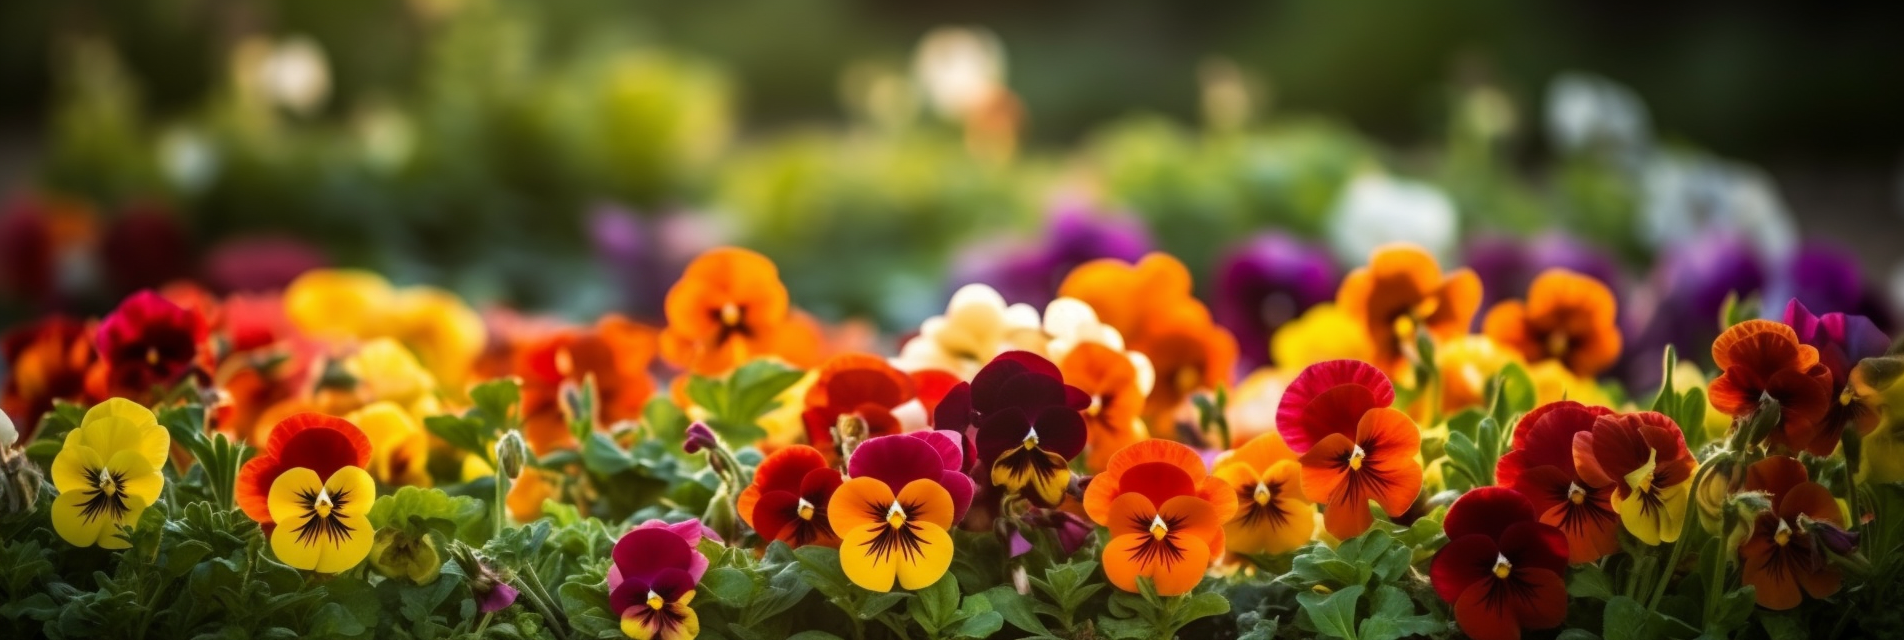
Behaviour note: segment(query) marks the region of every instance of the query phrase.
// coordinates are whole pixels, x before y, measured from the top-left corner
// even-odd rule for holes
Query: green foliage
[[[692,377],[687,384],[687,393],[697,406],[707,409],[710,415],[706,423],[726,442],[737,447],[752,443],[765,436],[766,432],[758,425],[758,419],[779,406],[775,398],[782,392],[800,380],[805,373],[768,360],[756,360],[743,365],[723,378]]]
[[[425,427],[438,437],[464,451],[478,456],[492,466],[496,463],[494,445],[503,432],[516,427],[520,422],[519,406],[521,398],[520,384],[512,378],[499,378],[478,384],[469,391],[474,406],[461,416],[442,415],[425,418]]]

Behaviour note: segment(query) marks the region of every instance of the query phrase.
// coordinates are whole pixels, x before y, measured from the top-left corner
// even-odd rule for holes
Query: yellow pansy
[[[369,401],[388,401],[403,407],[414,416],[434,415],[441,412],[439,404],[434,396],[436,378],[420,364],[414,355],[393,339],[384,338],[369,341],[342,362],[343,369],[358,381],[359,388],[367,393]]]
[[[480,316],[453,293],[427,286],[396,288],[374,273],[355,270],[313,270],[302,275],[285,290],[284,302],[287,315],[301,331],[318,338],[338,343],[389,338],[412,351],[420,362],[451,395],[459,395],[470,369],[486,344],[486,328]]]
[[[366,518],[375,500],[375,485],[368,472],[356,466],[344,466],[327,479],[320,478],[315,471],[302,467],[287,470],[273,482],[269,496],[269,510],[276,527],[271,536],[271,547],[280,560],[295,568],[330,574],[338,573],[354,567],[365,559],[374,544],[374,532]]]
[[[51,467],[53,481],[60,494],[53,506],[52,519],[56,532],[70,544],[115,549],[127,548],[130,544],[119,535],[122,528],[135,524],[145,509],[158,499],[164,484],[160,471],[170,446],[169,435],[149,410],[128,400],[116,397],[87,411],[79,427],[69,433]]]
[[[283,302],[287,316],[300,331],[317,338],[336,341],[344,341],[378,335],[389,329],[386,319],[396,293],[384,278],[368,271],[319,269],[306,272],[291,283],[284,292]]]
[[[432,372],[446,393],[460,396],[472,367],[484,348],[487,338],[486,327],[480,315],[452,293],[431,287],[417,286],[399,290],[393,310],[395,337],[412,350],[425,368]]]
[[[387,485],[405,485],[430,486],[431,480],[427,467],[430,445],[428,434],[419,420],[395,403],[384,401],[375,403],[348,415],[346,419],[360,428],[371,442],[372,454],[369,471],[376,480]]]
[[[1279,369],[1294,372],[1320,362],[1343,359],[1368,361],[1374,358],[1375,348],[1362,326],[1332,303],[1323,303],[1312,307],[1298,318],[1282,325],[1271,338],[1271,356]]]
[[[1508,365],[1523,360],[1517,352],[1484,335],[1466,335],[1442,343],[1437,348],[1435,359],[1441,386],[1441,416],[1448,416],[1467,408],[1485,405],[1488,400],[1485,396],[1488,383]]]
[[[1578,376],[1558,361],[1548,360],[1531,365],[1527,369],[1536,391],[1537,406],[1565,400],[1571,400],[1586,405],[1612,408],[1612,399],[1598,383],[1589,378]]]

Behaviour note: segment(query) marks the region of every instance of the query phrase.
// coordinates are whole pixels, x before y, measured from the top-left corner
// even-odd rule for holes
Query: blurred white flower
[[[1101,322],[1088,304],[1073,298],[1059,298],[1047,305],[1043,321],[1043,331],[1049,339],[1046,350],[1050,360],[1061,365],[1067,356],[1082,343],[1096,343],[1118,352],[1124,352],[1135,368],[1137,386],[1141,394],[1148,395],[1155,383],[1155,371],[1152,362],[1142,352],[1126,351],[1123,338],[1115,328]]]
[[[295,36],[276,43],[258,66],[259,84],[271,102],[295,113],[308,114],[320,109],[328,96],[331,86],[330,71],[323,51],[314,39],[302,36]]]
[[[1380,246],[1399,242],[1412,243],[1420,246],[1441,261],[1451,262],[1458,229],[1456,208],[1450,198],[1437,188],[1427,183],[1395,178],[1375,171],[1358,176],[1344,188],[1329,216],[1327,235],[1330,246],[1337,258],[1346,264],[1362,264]]]
[[[927,33],[916,50],[913,62],[913,72],[933,108],[941,117],[954,121],[963,121],[968,114],[992,96],[1005,80],[1005,52],[998,38],[988,30],[970,27],[938,27]]]
[[[1735,233],[1747,239],[1762,258],[1782,261],[1797,249],[1798,229],[1771,180],[1757,169],[1710,158],[1682,153],[1659,153],[1646,162],[1641,178],[1642,195],[1641,220],[1636,230],[1646,245],[1663,250],[1700,236],[1716,233]]]
[[[358,142],[366,164],[386,173],[393,173],[404,167],[412,156],[416,145],[415,127],[401,110],[386,106],[375,106],[360,111],[354,123]]]
[[[1578,73],[1567,73],[1556,78],[1548,87],[1546,116],[1548,135],[1555,146],[1567,153],[1601,149],[1633,158],[1646,151],[1651,144],[1650,116],[1644,103],[1628,88],[1603,77]]]
[[[18,440],[19,434],[14,424],[4,411],[0,411],[0,449],[9,448],[13,446]]]
[[[1006,305],[1003,297],[986,284],[972,284],[961,288],[952,296],[944,315],[930,317],[922,324],[919,335],[906,343],[893,363],[895,367],[907,371],[938,369],[950,372],[968,380],[999,353],[1014,350],[1024,350],[1044,355],[1046,344],[1037,310],[1025,304]]]
[[[163,133],[158,143],[158,163],[167,180],[176,188],[187,193],[194,193],[200,191],[216,179],[221,167],[218,149],[200,131],[187,127],[175,127]]]

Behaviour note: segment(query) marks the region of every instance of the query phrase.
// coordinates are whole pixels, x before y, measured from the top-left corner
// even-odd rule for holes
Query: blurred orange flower
[[[660,352],[665,362],[699,375],[718,375],[756,356],[775,353],[780,345],[778,333],[789,320],[789,296],[773,263],[762,255],[745,249],[727,247],[710,250],[693,260],[666,296],[665,312],[668,325],[661,335]]]
[[[1173,434],[1177,410],[1194,391],[1231,385],[1238,349],[1234,336],[1213,322],[1207,308],[1192,295],[1191,275],[1182,263],[1165,253],[1151,253],[1134,265],[1115,259],[1098,259],[1079,266],[1068,275],[1058,290],[1061,297],[1075,298],[1091,305],[1101,322],[1115,328],[1123,336],[1127,350],[1143,353],[1152,362],[1156,381],[1147,398],[1143,415],[1152,432]]]
[[[604,317],[592,328],[563,330],[532,341],[517,352],[514,370],[522,381],[524,436],[537,455],[576,445],[562,407],[561,391],[565,383],[578,385],[592,377],[598,394],[597,409],[603,425],[639,417],[655,386],[647,370],[655,354],[655,329],[614,314]]]
[[[1618,327],[1615,297],[1606,285],[1595,279],[1572,271],[1555,268],[1541,273],[1532,283],[1526,301],[1506,300],[1489,309],[1484,322],[1484,332],[1492,339],[1516,350],[1529,362],[1553,359],[1563,362],[1568,369],[1581,376],[1594,376],[1613,364],[1619,356],[1623,339]]]
[[[1376,250],[1368,266],[1356,269],[1346,277],[1337,292],[1336,306],[1364,328],[1374,345],[1375,363],[1391,375],[1399,375],[1408,370],[1408,353],[1414,349],[1413,341],[1417,328],[1424,328],[1437,340],[1448,340],[1466,333],[1479,306],[1482,290],[1480,280],[1473,271],[1463,268],[1444,275],[1434,257],[1420,248],[1410,245],[1393,245]]]
[[[0,341],[0,353],[11,372],[0,391],[0,410],[13,417],[18,426],[20,442],[26,442],[32,438],[43,414],[52,409],[54,400],[88,403],[104,399],[102,395],[88,392],[88,375],[91,370],[102,369],[93,346],[94,323],[63,316],[51,316],[9,332]],[[99,378],[103,383],[103,369]]]

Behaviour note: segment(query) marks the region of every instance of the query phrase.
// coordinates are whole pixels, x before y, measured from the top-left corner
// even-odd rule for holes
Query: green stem
[[[1682,527],[1679,541],[1673,543],[1673,549],[1655,585],[1648,602],[1648,612],[1655,610],[1665,591],[1688,543],[1684,540],[1685,530],[1685,524],[1682,520]]]
[[[546,588],[535,571],[531,570],[524,574],[526,581],[535,591],[539,598],[548,603],[553,608],[555,616],[550,619],[557,622],[563,628],[567,628],[569,624],[566,612],[560,609],[558,600],[553,597]]]
[[[500,537],[506,525],[506,497],[509,480],[498,465],[494,473],[495,487],[495,497],[494,501],[492,537]]]
[[[910,640],[910,636],[906,631],[907,626],[905,622],[895,620],[893,615],[889,612],[879,614],[878,620],[890,629],[902,640]],[[929,633],[929,637],[936,639],[938,635]]]
[[[569,636],[566,622],[559,622],[549,603],[545,602],[544,597],[537,592],[530,583],[532,574],[522,574],[518,576],[516,586],[520,594],[527,595],[530,603],[544,619],[550,622],[549,626],[561,640],[568,640]]]

